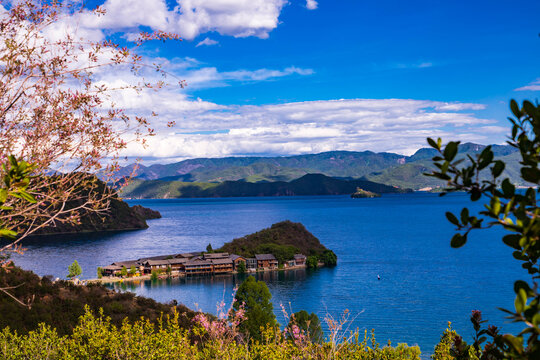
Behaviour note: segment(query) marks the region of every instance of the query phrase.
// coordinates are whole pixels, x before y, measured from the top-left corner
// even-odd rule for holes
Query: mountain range
[[[437,154],[434,149],[422,148],[411,156],[385,152],[377,153],[370,151],[357,152],[349,151],[334,151],[312,154],[282,157],[245,157],[201,158],[191,159],[169,164],[155,164],[148,166],[140,165],[131,184],[124,189],[122,195],[126,197],[160,197],[168,193],[170,197],[188,196],[192,197],[207,196],[220,196],[219,192],[228,193],[235,187],[246,195],[259,191],[259,193],[276,192],[279,187],[310,174],[322,174],[329,177],[347,181],[360,180],[406,189],[436,188],[445,185],[440,180],[422,175],[434,169],[431,158]],[[519,151],[508,145],[492,145],[493,155],[507,163],[506,175],[520,186],[519,169]],[[459,146],[460,156],[479,154],[486,146],[465,142]],[[131,164],[119,170],[118,176],[129,176],[133,171],[135,164]],[[271,187],[262,183],[277,183]],[[312,178],[308,178],[320,182],[322,178]]]

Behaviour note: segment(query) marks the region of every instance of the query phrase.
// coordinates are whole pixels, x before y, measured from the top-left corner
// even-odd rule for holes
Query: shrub
[[[319,257],[321,261],[322,262],[326,265],[324,266],[336,266],[337,264],[337,257],[335,253],[331,250],[325,250],[320,257]]]
[[[484,209],[477,214],[464,207],[457,216],[450,212],[445,213],[448,220],[457,230],[450,242],[451,247],[458,248],[465,245],[471,232],[494,227],[500,227],[509,233],[502,238],[503,243],[513,249],[513,257],[519,261],[530,277],[530,283],[519,279],[514,284],[514,310],[504,310],[514,322],[521,323],[524,328],[519,334],[500,334],[496,327],[481,328],[484,322],[480,311],[473,311],[471,318],[475,332],[473,345],[469,346],[459,338],[455,340],[452,350],[458,358],[468,358],[471,351],[478,357],[493,359],[540,359],[540,294],[538,287],[540,248],[539,243],[540,229],[538,199],[538,185],[540,181],[540,105],[525,100],[521,107],[513,99],[509,104],[514,118],[509,118],[512,128],[508,143],[519,150],[521,179],[529,186],[526,191],[519,191],[509,178],[504,176],[505,162],[494,158],[494,153],[490,146],[485,147],[475,158],[469,155],[467,160],[458,157],[459,143],[452,141],[443,146],[441,138],[436,141],[428,137],[428,142],[438,153],[432,160],[438,169],[427,175],[446,181],[447,186],[441,195],[455,191],[464,191],[468,193],[472,202],[485,201]]]
[[[318,260],[316,256],[308,256],[306,260],[306,266],[307,268],[311,268],[313,269],[317,268],[318,264]]]
[[[217,359],[263,359],[267,360],[290,359],[352,359],[375,360],[420,360],[420,349],[416,346],[410,347],[403,343],[393,347],[389,345],[380,347],[373,336],[369,336],[365,333],[362,341],[356,332],[339,344],[325,343],[320,344],[309,341],[298,343],[289,342],[277,327],[267,327],[263,332],[260,340],[248,340],[239,336],[234,330],[234,324],[227,324],[227,319],[198,316],[192,320],[196,325],[191,330],[183,329],[180,325],[180,315],[176,313],[163,319],[162,325],[157,327],[144,318],[134,322],[126,321],[116,327],[101,311],[97,316],[88,309],[80,318],[72,334],[62,337],[50,326],[42,325],[35,331],[21,336],[7,328],[0,332],[0,358],[8,360],[17,359],[160,359],[192,359],[196,360]]]
[[[240,324],[240,330],[255,339],[260,340],[262,335],[261,331],[261,327],[270,326],[274,327],[277,323],[273,311],[273,304],[270,302],[271,294],[266,284],[262,281],[256,281],[254,277],[249,276],[239,287],[236,293],[233,307],[236,312],[240,311],[245,313],[247,320]]]

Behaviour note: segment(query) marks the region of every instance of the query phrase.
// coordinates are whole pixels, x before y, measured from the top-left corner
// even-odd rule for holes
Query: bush
[[[318,260],[316,256],[308,256],[306,260],[306,266],[307,268],[311,268],[313,269],[317,268],[318,264]]]
[[[322,261],[325,265],[326,266],[336,266],[337,264],[337,257],[335,253],[331,250],[327,250],[323,252],[323,253],[320,257],[321,263]]]
[[[499,329],[494,326],[483,328],[482,313],[476,310],[472,312],[471,319],[474,330],[473,344],[469,346],[458,338],[452,348],[457,358],[469,358],[471,351],[476,356],[488,359],[540,359],[540,293],[538,289],[540,247],[539,243],[540,229],[538,199],[538,185],[540,181],[539,155],[540,151],[540,104],[524,101],[521,108],[515,100],[511,100],[510,108],[514,117],[509,119],[513,127],[507,143],[519,150],[521,180],[528,185],[527,191],[519,191],[504,172],[506,165],[504,161],[495,158],[491,146],[487,146],[475,157],[470,156],[466,159],[458,155],[460,142],[450,141],[444,146],[441,139],[434,140],[428,137],[428,142],[438,153],[433,159],[436,170],[427,175],[446,181],[446,187],[440,195],[456,191],[466,191],[472,202],[480,201],[484,202],[484,210],[474,214],[465,206],[458,215],[447,211],[446,218],[456,227],[456,231],[449,244],[455,248],[463,247],[469,239],[471,232],[494,227],[502,227],[508,233],[501,239],[504,244],[513,249],[513,257],[519,261],[530,277],[529,282],[518,280],[514,283],[515,300],[513,310],[504,310],[514,322],[521,323],[524,329],[518,334],[500,334]]]
[[[294,343],[288,340],[279,329],[272,327],[265,329],[259,341],[248,340],[238,336],[234,329],[224,330],[223,323],[224,319],[214,319],[203,316],[194,317],[195,326],[190,330],[183,329],[180,324],[181,317],[176,313],[164,319],[162,326],[157,327],[144,318],[134,322],[125,321],[117,327],[101,312],[97,317],[87,308],[71,335],[60,337],[54,329],[46,325],[41,325],[36,331],[26,335],[19,335],[7,328],[0,332],[0,358],[8,360],[21,359],[143,359],[192,359],[196,360],[217,359],[319,359],[408,360],[420,360],[420,349],[416,346],[410,347],[404,344],[394,347],[388,346],[380,347],[372,336],[365,335],[361,342],[357,333],[338,344],[329,342],[320,344],[310,341]],[[193,346],[193,339],[204,339]]]

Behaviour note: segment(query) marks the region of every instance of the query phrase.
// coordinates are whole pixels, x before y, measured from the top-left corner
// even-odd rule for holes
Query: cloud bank
[[[306,8],[310,10],[314,10],[318,8],[318,2],[314,0],[306,0]]]
[[[463,141],[485,142],[494,136],[502,136],[508,129],[495,125],[497,121],[479,118],[472,112],[484,108],[482,104],[462,103],[447,103],[435,101],[407,99],[345,99],[312,101],[267,105],[219,105],[200,100],[193,101],[188,98],[177,99],[185,110],[165,111],[159,114],[161,121],[155,123],[158,135],[149,139],[148,149],[129,147],[125,156],[152,158],[163,163],[181,160],[186,158],[258,155],[292,155],[337,150],[361,151],[365,150],[395,152],[410,155],[419,148],[426,146],[426,137],[440,136],[446,139],[459,139]],[[165,128],[162,124],[173,119],[178,125],[172,129]]]
[[[540,91],[540,78],[539,78],[527,85],[516,89],[513,91]]]
[[[192,40],[200,34],[212,32],[235,37],[253,37],[267,38],[270,32],[278,26],[278,19],[283,7],[287,4],[287,0],[177,0],[173,8],[168,7],[166,0],[106,0],[102,6],[107,11],[106,15],[97,19],[92,15],[88,13],[82,18],[81,25],[89,29],[124,31],[131,29],[136,32],[137,27],[145,26],[155,30],[160,30],[177,33],[185,39]]]

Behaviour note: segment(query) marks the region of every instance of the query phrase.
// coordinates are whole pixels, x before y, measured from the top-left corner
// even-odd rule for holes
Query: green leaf
[[[528,167],[525,167],[521,168],[521,174],[523,179],[529,182],[536,183],[540,180],[540,170],[537,168]]]
[[[456,155],[457,154],[459,142],[449,142],[446,146],[443,153],[444,158],[448,161],[452,161]]]
[[[462,235],[458,233],[454,235],[451,240],[451,245],[453,248],[457,248],[461,247],[466,243],[467,239],[466,235]]]
[[[35,203],[37,202],[34,196],[23,190],[19,190],[18,193],[21,197],[31,203]]]
[[[525,309],[527,298],[526,292],[524,289],[520,288],[517,293],[514,304],[517,313],[522,313]]]
[[[520,251],[514,251],[513,253],[513,257],[518,260],[524,261],[528,261],[528,257],[525,255]]]
[[[521,118],[522,114],[517,103],[513,98],[510,102],[510,108],[512,112],[518,119]]]
[[[536,313],[532,318],[532,322],[534,326],[538,327],[538,326],[540,323],[540,312],[538,313]]]
[[[16,158],[12,155],[11,154],[8,158],[10,163],[12,167],[17,167],[18,164]]]
[[[460,224],[457,218],[454,214],[450,212],[446,212],[446,216],[448,220],[448,221],[457,226],[460,226]]]
[[[515,234],[511,234],[509,235],[505,235],[502,240],[506,245],[511,247],[517,250],[521,250],[521,246],[519,244],[520,238],[521,240],[521,235]]]
[[[465,225],[469,222],[469,212],[468,208],[463,208],[460,215],[462,224]]]
[[[501,209],[501,205],[500,201],[498,197],[494,197],[491,201],[491,210],[494,215],[497,216],[500,214]]]
[[[507,178],[502,181],[502,189],[505,196],[505,197],[510,198],[515,195],[515,186],[510,182],[511,181]]]
[[[478,169],[481,170],[485,168],[491,164],[493,160],[494,156],[493,152],[491,150],[491,146],[487,146],[482,152],[479,157],[479,160]]]
[[[520,289],[524,289],[526,293],[532,293],[532,291],[528,283],[522,280],[519,280],[514,283],[514,290],[517,295]]]
[[[504,170],[505,168],[505,164],[503,161],[499,160],[498,159],[495,163],[495,164],[492,169],[492,174],[495,178],[500,176]]]
[[[440,149],[439,148],[437,144],[433,139],[428,137],[427,140],[428,144],[432,147],[436,149]]]
[[[516,337],[509,334],[505,334],[504,336],[503,334],[503,340],[512,348],[521,355],[523,348],[523,339],[520,337]]]
[[[7,190],[2,188],[1,190],[0,188],[0,203],[4,203],[7,200],[8,192]]]
[[[5,229],[0,229],[0,238],[14,239],[16,237],[17,233],[17,232],[11,230]]]

